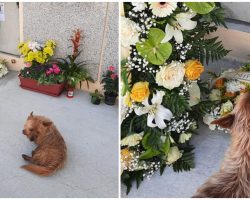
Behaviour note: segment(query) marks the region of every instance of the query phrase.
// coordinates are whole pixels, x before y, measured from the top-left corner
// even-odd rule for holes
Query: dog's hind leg
[[[24,154],[22,154],[23,159],[27,161],[32,161],[32,157],[28,156]]]

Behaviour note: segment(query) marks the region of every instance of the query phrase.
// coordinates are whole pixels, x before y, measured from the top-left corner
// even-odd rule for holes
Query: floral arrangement
[[[145,178],[149,179],[158,169],[162,174],[166,166],[171,166],[177,172],[194,168],[194,156],[192,151],[194,147],[190,144],[190,140],[197,129],[197,119],[207,112],[209,102],[202,99],[203,95],[206,91],[206,84],[200,81],[201,74],[204,70],[203,63],[211,60],[223,58],[229,51],[225,49],[217,37],[208,39],[204,37],[210,33],[217,30],[217,25],[226,26],[224,22],[224,11],[219,4],[202,2],[159,2],[145,3],[141,2],[131,3],[127,2],[124,6],[120,23],[121,31],[121,80],[121,91],[123,98],[123,102],[121,110],[121,161],[122,181],[127,187],[128,193],[134,180],[138,187]]]
[[[7,61],[5,60],[1,60],[0,58],[0,78],[6,75],[8,72],[7,65],[6,67]]]
[[[114,71],[116,71],[116,68],[114,66],[110,66],[106,69],[108,70],[103,74],[103,78],[101,82],[102,83],[104,84],[104,89],[106,94],[117,96],[118,94],[118,74]]]
[[[41,44],[35,41],[33,41],[21,42],[18,47],[19,50],[27,66],[33,66],[41,64],[43,64],[49,61],[49,59],[53,56],[56,45],[55,41],[51,40],[49,40],[44,43],[46,44]]]
[[[212,103],[213,107],[212,105],[210,112],[207,113],[203,118],[203,122],[208,125],[210,130],[222,130],[226,132],[228,132],[228,130],[222,128],[214,124],[211,124],[211,122],[230,113],[233,109],[235,105],[240,94],[247,92],[250,92],[250,83],[240,79],[235,76],[240,73],[240,74],[249,73],[250,71],[250,64],[248,63],[242,67],[238,69],[230,69],[218,74],[211,72],[209,73],[211,77],[211,84],[212,86],[209,95],[209,99]]]

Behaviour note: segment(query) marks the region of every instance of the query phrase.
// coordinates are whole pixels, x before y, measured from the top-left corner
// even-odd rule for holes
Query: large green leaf
[[[143,159],[141,160],[145,159],[149,159],[160,154],[160,151],[153,149],[149,149],[147,150],[143,153],[140,155],[140,159]]]
[[[199,14],[206,14],[212,11],[215,7],[215,3],[213,2],[185,2],[186,6],[193,10],[195,12]]]
[[[165,38],[165,34],[161,29],[155,28],[151,28],[149,31],[148,38],[143,42],[137,43],[136,46],[137,51],[140,52],[141,56],[142,56],[149,62],[156,65],[161,65],[165,63],[165,62],[170,56],[172,52],[172,46],[169,42],[163,43],[160,42]]]

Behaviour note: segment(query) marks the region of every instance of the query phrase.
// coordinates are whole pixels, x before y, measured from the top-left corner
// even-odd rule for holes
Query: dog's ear
[[[227,128],[230,129],[234,121],[234,114],[229,114],[224,117],[218,119],[211,122],[211,124],[215,124],[218,125],[223,128]]]
[[[28,117],[28,119],[32,118],[33,116],[33,110]]]
[[[42,122],[44,126],[48,127],[49,126],[53,123],[52,122],[47,120],[46,120]]]

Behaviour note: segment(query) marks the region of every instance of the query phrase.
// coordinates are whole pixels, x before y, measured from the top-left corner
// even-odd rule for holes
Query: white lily
[[[152,103],[152,105],[151,106],[148,102],[148,98],[141,103],[145,106],[143,107],[141,107],[135,108],[135,113],[140,116],[141,115],[148,113],[147,121],[147,125],[150,127],[159,127],[160,129],[164,129],[166,126],[164,120],[168,120],[169,121],[173,116],[172,112],[168,109],[161,105],[164,94],[164,92],[162,91],[157,91],[156,94],[153,94],[153,97],[151,101]],[[154,123],[153,121],[154,119]]]
[[[167,42],[173,37],[174,37],[177,43],[182,43],[183,41],[183,36],[182,31],[187,30],[191,30],[195,28],[197,24],[197,22],[196,21],[192,21],[191,18],[195,16],[196,14],[192,12],[187,12],[185,13],[180,13],[175,16],[176,20],[175,20],[170,24],[172,25],[168,24],[166,25],[165,30],[166,35],[164,39],[163,38],[162,43]]]

